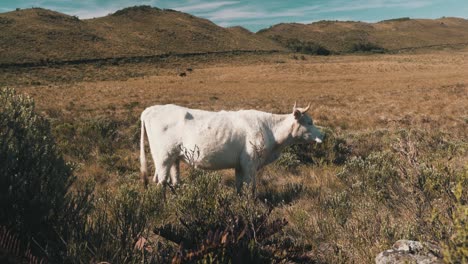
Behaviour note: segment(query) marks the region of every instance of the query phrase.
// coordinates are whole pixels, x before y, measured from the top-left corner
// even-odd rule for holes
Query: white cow
[[[297,108],[295,103],[292,113],[280,115],[253,110],[229,111],[212,112],[187,108],[175,105],[155,105],[144,110],[141,115],[141,147],[140,156],[142,177],[147,185],[147,165],[144,148],[145,142],[145,130],[147,135],[151,152],[156,168],[153,181],[162,184],[168,183],[169,175],[174,186],[179,180],[179,162],[183,160],[198,168],[204,169],[215,170],[234,168],[236,177],[236,186],[239,191],[244,183],[252,183],[254,187],[256,172],[262,167],[272,162],[278,158],[282,149],[289,145],[296,143],[322,143],[323,136],[314,124],[310,116],[306,113],[311,104],[305,108]],[[192,153],[193,157],[187,157],[187,151]]]

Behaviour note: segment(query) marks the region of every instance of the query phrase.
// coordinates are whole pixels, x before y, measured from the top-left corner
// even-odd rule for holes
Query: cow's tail
[[[145,124],[143,118],[141,118],[141,131],[140,150],[140,163],[141,167],[140,168],[141,176],[143,180],[145,187],[148,185],[148,179],[147,164],[145,152]]]

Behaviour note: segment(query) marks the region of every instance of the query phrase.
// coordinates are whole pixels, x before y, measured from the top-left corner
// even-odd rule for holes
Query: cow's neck
[[[293,143],[292,131],[294,123],[294,118],[290,113],[285,115],[273,115],[273,119],[272,130],[274,138],[275,144],[273,147],[273,151],[281,151],[285,147]]]

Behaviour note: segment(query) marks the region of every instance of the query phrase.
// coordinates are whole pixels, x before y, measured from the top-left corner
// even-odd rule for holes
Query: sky
[[[285,23],[296,22],[305,24],[321,20],[348,20],[372,22],[401,17],[420,18],[461,17],[468,18],[468,0],[308,0],[260,0],[256,1],[240,0],[223,0],[219,1],[205,0],[0,0],[0,12],[6,12],[19,8],[42,7],[71,15],[75,15],[83,19],[104,16],[126,7],[138,5],[148,5],[160,8],[177,10],[208,19],[223,27],[235,26],[240,25],[254,32],[278,23]]]

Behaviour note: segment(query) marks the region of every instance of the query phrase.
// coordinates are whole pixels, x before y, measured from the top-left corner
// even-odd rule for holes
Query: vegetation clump
[[[112,14],[114,16],[121,16],[130,14],[136,12],[145,12],[152,11],[154,10],[159,11],[160,9],[146,5],[140,5],[142,6],[137,6],[129,7],[119,10]]]
[[[45,243],[53,238],[57,238],[56,233],[57,228],[61,225],[61,214],[67,206],[70,198],[67,194],[74,180],[71,167],[65,162],[56,146],[51,134],[51,129],[48,121],[35,113],[35,104],[30,97],[16,94],[13,89],[0,89],[0,224],[9,228],[16,232],[20,232],[22,236],[30,236],[40,243]]]
[[[360,42],[352,44],[352,45],[349,51],[349,52],[354,53],[364,52],[373,53],[385,53],[386,51],[386,49],[374,43],[368,42]]]
[[[271,213],[274,207],[270,207],[255,198],[246,184],[242,195],[238,195],[234,189],[223,185],[220,176],[215,173],[209,173],[194,170],[189,177],[190,181],[176,189],[170,198],[172,202],[170,206],[177,216],[178,222],[169,224],[155,228],[155,233],[179,245],[178,252],[174,258],[179,261],[199,261],[213,263],[268,263],[297,258],[300,254],[294,246],[285,244],[279,238],[283,229],[287,224],[286,219],[271,219]]]
[[[309,41],[303,41],[296,39],[288,39],[286,43],[286,47],[291,50],[291,51],[305,54],[316,55],[322,55],[326,56],[331,54],[331,52],[327,49],[319,44]]]
[[[380,21],[379,23],[382,22],[394,22],[407,21],[411,20],[410,17],[400,17],[402,18],[398,18],[385,20]]]

